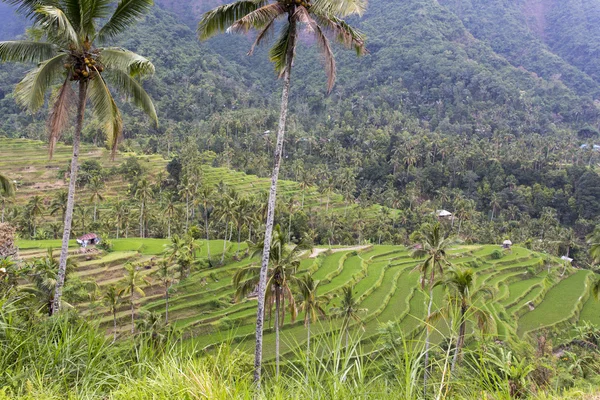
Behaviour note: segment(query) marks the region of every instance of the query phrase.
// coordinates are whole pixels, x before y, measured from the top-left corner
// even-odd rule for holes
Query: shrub
[[[491,259],[497,260],[502,258],[504,255],[504,254],[501,250],[497,249],[493,251],[490,256],[491,256]]]

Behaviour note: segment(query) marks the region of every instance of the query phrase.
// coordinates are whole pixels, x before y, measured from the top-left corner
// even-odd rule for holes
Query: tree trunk
[[[453,373],[458,360],[461,349],[464,343],[464,338],[466,330],[466,322],[465,317],[466,311],[466,307],[462,305],[461,310],[461,321],[459,330],[459,334],[455,350],[453,357],[451,368],[451,373]]]
[[[210,257],[211,259],[210,252],[209,233],[208,221],[208,217],[206,209],[205,210],[205,229],[206,233],[207,249],[207,258],[210,263]]]
[[[94,202],[94,213],[93,222],[95,223],[97,220],[97,197]]]
[[[289,220],[288,235],[288,243],[292,242],[291,241],[291,237],[292,221],[292,213],[290,212]]]
[[[268,267],[274,219],[277,185],[283,147],[288,108],[291,70],[295,51],[296,39],[296,23],[293,17],[295,10],[295,6],[289,11],[290,21],[290,38],[287,53],[287,64],[283,76],[283,85],[282,96],[276,146],[274,157],[274,165],[271,179],[271,183],[268,204],[264,243],[259,282],[258,304],[257,309],[255,358],[254,365],[254,381],[260,389],[260,384],[262,356],[264,313],[265,299]]]
[[[140,238],[143,238],[144,236],[143,218],[144,210],[144,201],[141,202],[140,215]]]
[[[117,337],[117,322],[116,313],[116,309],[117,308],[113,309],[113,342],[115,342]]]
[[[280,290],[276,283],[275,292],[276,311],[275,316],[275,342],[276,364],[276,378],[280,377],[279,376],[279,370],[280,362],[279,358],[280,350],[280,334],[279,330],[280,328],[279,323],[280,325]]]
[[[239,257],[240,248],[241,242],[241,231],[242,227],[240,225],[238,228],[237,251],[236,252],[236,257]]]
[[[225,263],[224,262],[225,255],[226,251],[227,238],[229,225],[229,222],[226,222],[226,226],[225,235],[223,241],[223,250],[221,260],[221,264]]]
[[[429,360],[430,338],[430,331],[429,320],[431,315],[431,311],[433,299],[433,289],[431,286],[429,293],[429,301],[427,309],[426,332],[424,356],[424,387],[423,389],[424,397],[426,397],[428,377],[429,373],[428,368]],[[432,281],[429,285],[433,285]]]
[[[66,272],[66,267],[68,255],[68,248],[71,230],[75,197],[76,182],[78,167],[78,163],[80,139],[83,124],[87,95],[87,81],[80,81],[79,86],[79,92],[78,107],[75,131],[73,138],[73,153],[71,161],[71,166],[67,206],[65,214],[64,227],[61,251],[57,276],[52,313],[59,312],[61,301]]]
[[[169,292],[168,294],[169,287],[166,287],[165,297],[166,303],[166,310],[165,319],[165,323],[168,324],[169,312]]]
[[[134,324],[134,304],[133,293],[130,299],[131,307],[131,333],[134,334],[135,325]]]

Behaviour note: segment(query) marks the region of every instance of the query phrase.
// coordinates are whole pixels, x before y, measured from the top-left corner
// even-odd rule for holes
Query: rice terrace
[[[600,54],[600,0],[567,1],[475,2],[435,0],[0,0],[0,400],[391,399],[419,400],[600,399]]]

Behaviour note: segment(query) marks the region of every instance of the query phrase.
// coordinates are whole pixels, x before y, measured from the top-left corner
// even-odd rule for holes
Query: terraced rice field
[[[21,139],[0,138],[0,171],[11,179],[17,181],[16,204],[24,204],[32,195],[39,195],[49,200],[55,192],[68,187],[66,181],[58,175],[60,170],[66,168],[69,164],[72,151],[70,147],[62,144],[57,145],[52,160],[48,158],[47,146],[44,142]],[[250,195],[268,191],[270,184],[270,178],[263,178],[222,167],[216,167],[206,164],[202,166],[203,182],[210,186],[215,186],[221,182],[241,193]],[[89,160],[96,160],[105,168],[119,167],[128,157],[136,157],[151,177],[155,177],[161,172],[166,174],[166,166],[169,161],[158,155],[138,155],[134,153],[117,153],[113,162],[107,149],[84,144],[80,153],[80,163]],[[328,209],[340,213],[345,212],[346,205],[341,194],[331,194],[328,208],[326,197],[319,193],[316,187],[308,187],[303,194],[299,183],[293,181],[279,180],[278,196],[295,196],[298,200],[304,197],[304,207],[313,211]],[[119,175],[108,179],[104,196],[107,200],[126,193],[128,184]],[[89,200],[90,196],[85,187],[77,191],[78,205]],[[366,218],[371,218],[380,206],[372,205],[365,214]],[[358,207],[354,203],[349,208]],[[99,210],[103,210],[101,202]],[[22,160],[28,160],[25,165]]]
[[[451,251],[450,262],[473,268],[476,273],[476,290],[485,287],[493,293],[493,297],[487,297],[483,306],[495,314],[497,330],[494,334],[502,339],[514,333],[522,336],[542,328],[585,320],[596,322],[600,319],[600,304],[586,295],[591,271],[569,270],[562,276],[563,266],[558,259],[517,247],[496,261],[490,255],[498,246],[461,246]],[[307,251],[300,265],[299,274],[310,270],[320,282],[319,294],[331,296],[326,309],[339,305],[340,299],[336,295],[344,285],[352,285],[361,307],[367,309],[361,316],[363,322],[354,324],[352,328],[358,330],[367,346],[378,338],[380,324],[396,320],[406,335],[420,334],[424,318],[426,295],[419,287],[419,273],[415,268],[419,261],[410,258],[408,249],[400,246],[371,246],[364,248],[338,248],[324,252],[312,259]],[[171,323],[183,330],[189,344],[203,347],[212,346],[227,338],[238,342],[241,347],[252,349],[256,308],[255,299],[243,299],[235,303],[232,276],[238,270],[259,260],[244,258],[219,267],[194,271],[187,279],[173,286],[170,292],[169,316]],[[167,241],[154,239],[115,239],[115,246],[119,251],[97,255],[93,259],[73,253],[78,262],[76,273],[81,279],[94,280],[103,288],[110,283],[118,283],[122,276],[124,264],[131,261],[141,262],[147,268],[142,272],[148,276],[155,270],[157,259]],[[287,355],[307,340],[301,316],[293,322],[288,311],[282,333],[282,354]],[[146,297],[137,299],[136,306],[143,310],[164,313],[164,290],[152,281],[146,289]],[[111,332],[112,317],[98,300],[77,305],[84,315],[92,316]],[[40,242],[20,241],[21,253],[26,260],[42,256],[47,246],[58,246],[58,242],[48,241]],[[264,350],[266,359],[274,357],[274,334],[271,322],[267,316]],[[341,327],[339,319],[324,320],[313,325],[313,337]],[[120,332],[125,334],[129,328],[129,305],[124,303],[117,314]],[[220,257],[223,246],[223,241],[210,241],[212,257]],[[435,308],[444,304],[444,294],[440,287],[434,293]],[[235,252],[237,245],[229,242],[225,250],[230,258]],[[198,254],[199,259],[206,258],[205,242]],[[448,326],[443,323],[436,325],[440,331],[447,331]]]

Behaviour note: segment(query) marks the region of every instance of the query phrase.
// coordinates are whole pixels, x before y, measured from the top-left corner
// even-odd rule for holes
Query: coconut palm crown
[[[34,113],[44,105],[46,93],[57,84],[61,84],[50,102],[51,110],[48,126],[51,153],[64,128],[68,125],[70,113],[75,99],[72,83],[85,87],[95,115],[106,134],[109,146],[115,151],[123,127],[121,115],[109,90],[108,82],[146,112],[153,121],[157,122],[157,115],[150,97],[135,78],[141,76],[154,73],[154,66],[148,59],[127,50],[116,47],[96,47],[95,42],[106,42],[125,30],[153,4],[152,0],[121,0],[115,8],[110,5],[115,0],[3,0],[34,21],[30,33],[32,40],[7,41],[0,42],[0,62],[37,63],[34,67],[15,88],[15,98],[18,103]],[[102,27],[97,26],[100,19],[108,19]]]
[[[293,61],[299,26],[303,26],[306,32],[314,36],[324,57],[325,69],[328,79],[327,87],[329,92],[333,87],[336,75],[336,66],[328,35],[332,35],[347,48],[355,50],[359,56],[366,53],[363,34],[346,23],[342,18],[355,14],[361,15],[366,7],[367,0],[278,0],[274,1],[264,0],[243,0],[218,7],[206,13],[199,24],[198,31],[201,39],[206,39],[220,32],[246,33],[252,29],[259,32],[248,54],[252,54],[256,46],[261,44],[271,35],[279,20],[284,21],[278,38],[270,50],[269,56],[281,78]]]
[[[124,49],[115,47],[97,47],[95,43],[109,41],[131,26],[133,22],[152,6],[153,0],[121,0],[113,7],[114,0],[4,0],[33,21],[29,41],[0,41],[0,62],[36,63],[36,65],[15,88],[15,100],[34,113],[45,104],[46,93],[56,86],[49,103],[50,115],[48,123],[49,151],[51,156],[56,142],[69,123],[72,110],[76,107],[75,125],[69,187],[56,289],[52,313],[59,310],[64,281],[73,214],[80,141],[86,106],[89,99],[95,116],[106,135],[108,143],[114,156],[123,125],[121,114],[109,89],[108,82],[137,105],[157,124],[157,117],[153,102],[135,77],[154,73],[154,66],[146,58]],[[73,90],[75,84],[79,90],[76,96]],[[99,27],[99,21],[106,21],[103,26]]]

